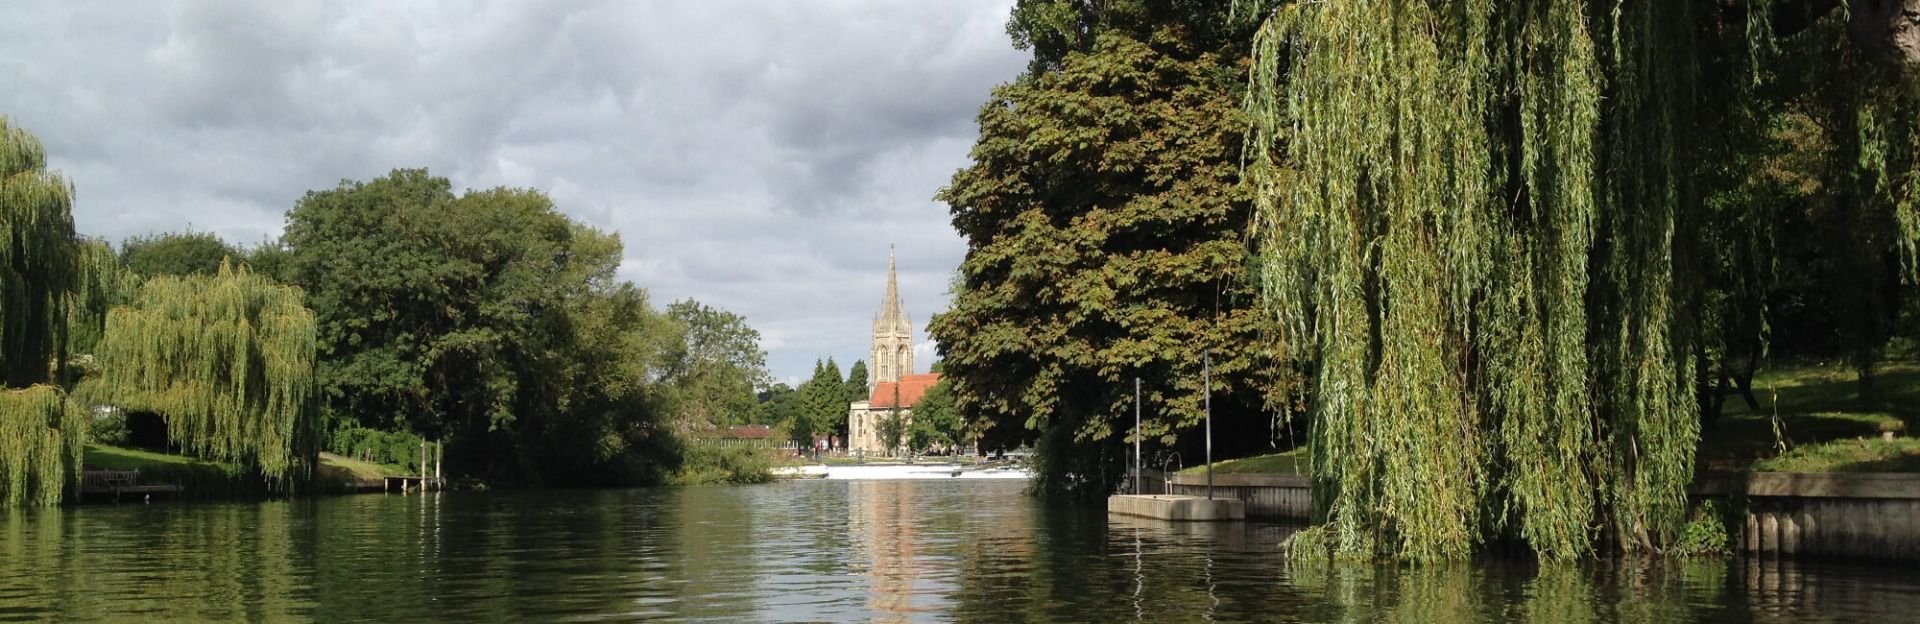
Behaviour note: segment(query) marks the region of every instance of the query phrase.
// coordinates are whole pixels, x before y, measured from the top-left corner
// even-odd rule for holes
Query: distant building
[[[870,395],[868,400],[851,403],[849,407],[847,448],[850,452],[881,453],[887,450],[879,435],[879,426],[882,420],[893,415],[897,406],[900,415],[910,423],[911,409],[939,379],[939,374],[914,374],[912,323],[905,313],[899,297],[895,262],[890,252],[886,292],[881,309],[873,322],[870,374]]]

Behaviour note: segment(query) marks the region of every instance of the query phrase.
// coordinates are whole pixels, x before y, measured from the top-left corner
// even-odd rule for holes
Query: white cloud
[[[398,167],[427,167],[465,189],[504,185],[543,188],[563,211],[584,222],[620,233],[628,248],[621,275],[651,290],[658,304],[688,296],[744,315],[762,332],[776,379],[807,375],[815,358],[833,356],[845,366],[866,355],[869,323],[884,290],[886,244],[898,244],[901,293],[917,327],[945,306],[950,276],[965,250],[932,195],[966,160],[976,129],[972,118],[993,85],[1012,79],[1025,65],[1003,31],[1010,0],[955,2],[891,0],[778,3],[731,1],[660,3],[534,1],[407,3],[300,1],[288,2],[44,3],[10,8],[0,30],[0,112],[38,136],[77,191],[75,214],[81,232],[117,241],[133,234],[194,228],[247,245],[278,234],[284,213],[307,191],[378,176]],[[916,346],[917,360],[932,362],[931,342]]]

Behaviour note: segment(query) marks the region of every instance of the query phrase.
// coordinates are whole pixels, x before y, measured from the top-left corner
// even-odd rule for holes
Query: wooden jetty
[[[182,492],[184,488],[178,485],[168,484],[139,484],[140,470],[119,471],[113,470],[87,470],[82,473],[81,496],[111,496],[117,503],[123,495],[138,495],[144,500],[150,499],[153,494],[172,494]]]
[[[397,475],[383,477],[383,492],[408,493],[415,491],[444,490],[444,481],[442,477],[442,465],[444,458],[444,442],[429,443],[423,438],[421,442],[420,467],[421,475]]]
[[[383,491],[406,493],[417,491],[440,490],[444,489],[442,479],[435,477],[430,477],[410,475],[384,477]]]

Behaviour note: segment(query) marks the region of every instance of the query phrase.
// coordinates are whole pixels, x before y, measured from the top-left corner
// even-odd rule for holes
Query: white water
[[[973,466],[940,464],[917,464],[913,465],[843,465],[829,466],[813,465],[776,469],[775,476],[790,476],[808,478],[819,478],[822,472],[828,480],[881,480],[926,479],[948,480],[957,479],[1030,479],[1032,474],[1023,468],[986,468]]]

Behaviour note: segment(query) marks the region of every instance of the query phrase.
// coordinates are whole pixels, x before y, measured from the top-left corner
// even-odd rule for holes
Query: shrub
[[[771,459],[765,449],[749,445],[713,445],[693,444],[685,447],[682,466],[670,477],[669,482],[676,485],[715,484],[740,484],[763,483],[772,480]]]

